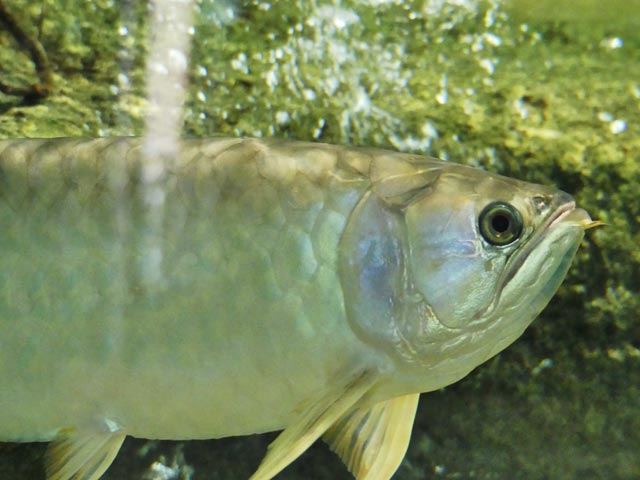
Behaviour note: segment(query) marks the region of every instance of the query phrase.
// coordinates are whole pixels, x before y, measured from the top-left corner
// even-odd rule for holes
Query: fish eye
[[[484,239],[491,244],[497,246],[506,246],[516,241],[521,235],[523,228],[523,221],[520,212],[510,204],[501,202],[493,202],[486,206],[479,215],[479,226],[480,232]]]

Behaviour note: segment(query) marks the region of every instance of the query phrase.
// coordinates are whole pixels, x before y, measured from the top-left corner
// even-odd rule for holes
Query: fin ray
[[[388,480],[395,472],[404,458],[409,442],[419,398],[419,394],[410,394],[381,402],[365,409],[358,409],[348,414],[331,428],[324,437],[332,450],[338,454],[357,480]]]
[[[341,387],[333,389],[320,399],[314,402],[293,421],[271,444],[265,457],[256,472],[251,476],[249,480],[268,480],[272,478],[299,456],[333,424],[350,409],[375,385],[377,374],[365,372]]]
[[[126,436],[123,431],[90,433],[79,433],[69,430],[62,433],[59,438],[50,443],[45,456],[47,480],[97,480],[107,469],[113,461],[119,450]]]

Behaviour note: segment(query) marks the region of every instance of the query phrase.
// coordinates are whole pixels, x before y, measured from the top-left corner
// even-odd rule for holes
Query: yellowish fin
[[[268,480],[272,478],[304,452],[316,440],[322,435],[360,400],[376,384],[377,374],[365,372],[349,382],[338,387],[330,389],[326,394],[308,406],[271,444],[267,454],[256,472],[251,476],[249,480]]]
[[[419,394],[410,394],[379,403],[365,409],[358,409],[350,413],[327,432],[324,438],[329,444],[332,450],[337,453],[357,480],[388,480],[395,472],[404,458],[409,443],[419,398]]]
[[[46,466],[47,480],[98,480],[111,464],[118,452],[126,436],[123,431],[90,433],[80,433],[73,430],[61,432],[60,437],[52,442],[47,449],[46,458]]]

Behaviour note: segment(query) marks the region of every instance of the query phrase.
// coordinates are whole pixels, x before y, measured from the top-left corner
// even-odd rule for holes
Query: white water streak
[[[183,105],[187,83],[187,73],[195,0],[153,0],[150,5],[151,12],[149,50],[146,72],[148,107],[143,144],[143,166],[142,171],[143,199],[147,215],[144,254],[141,267],[143,282],[153,291],[164,284],[162,239],[165,205],[167,173],[173,166],[180,150],[180,138],[183,121]]]

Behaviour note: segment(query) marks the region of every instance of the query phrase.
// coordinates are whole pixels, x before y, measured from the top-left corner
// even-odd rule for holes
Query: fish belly
[[[368,351],[347,325],[337,268],[338,242],[350,212],[368,185],[356,172],[339,170],[335,148],[268,144],[255,140],[223,139],[185,141],[180,157],[169,163],[161,183],[150,186],[144,179],[140,139],[124,138],[92,140],[29,140],[0,142],[0,440],[48,440],[63,428],[122,428],[130,435],[149,438],[210,438],[282,429],[307,400],[323,392],[338,372],[360,367]]]

